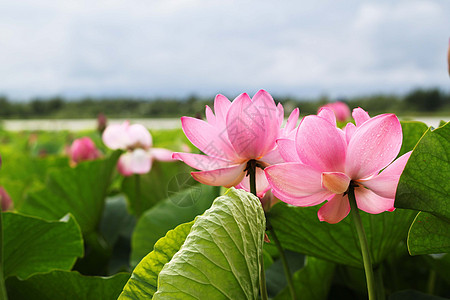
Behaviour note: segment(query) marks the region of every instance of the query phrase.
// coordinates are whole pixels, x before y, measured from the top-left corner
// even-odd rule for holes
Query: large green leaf
[[[358,267],[362,267],[362,258],[354,225],[349,216],[337,224],[331,224],[319,221],[317,214],[319,207],[296,207],[280,202],[273,207],[268,215],[273,226],[284,248],[301,253],[317,257],[337,263]],[[361,217],[371,251],[374,265],[379,264],[395,249],[400,241],[405,241],[409,227],[416,213],[409,210],[398,209],[393,212],[386,212],[376,215],[368,214],[361,211]]]
[[[169,186],[171,182],[181,175],[186,175],[190,178],[191,177],[189,173],[190,168],[185,164],[181,162],[162,162],[154,161],[150,172],[142,175],[136,175],[125,177],[122,183],[122,190],[127,196],[129,201],[130,209],[133,213],[139,216],[145,211],[153,206],[160,201],[167,198],[169,195],[170,190]],[[176,186],[177,191],[182,187]]]
[[[11,197],[14,203],[15,209],[20,209],[28,193],[38,190],[40,188],[44,187],[44,183],[47,173],[51,170],[63,167],[68,165],[68,159],[65,157],[55,157],[51,156],[44,158],[37,158],[23,153],[17,152],[15,153],[6,154],[2,153],[2,169],[0,181],[0,186],[4,187]]]
[[[82,275],[77,272],[59,271],[55,271],[45,274],[38,274],[33,276],[26,280],[22,281],[14,277],[9,278],[6,282],[8,294],[10,299],[23,300],[27,300],[31,299],[36,300],[63,299],[70,300],[91,300],[110,300],[117,299],[123,287],[130,275],[127,273],[120,273],[110,277],[86,276]]]
[[[423,136],[411,155],[400,179],[397,191],[395,206],[398,207],[419,210],[428,212],[445,219],[450,220],[450,207],[448,204],[448,196],[450,193],[450,162],[450,126],[447,122],[444,126],[434,130],[429,129]]]
[[[71,213],[76,219],[82,230],[83,234],[88,234],[96,229],[101,216],[108,187],[109,187],[111,176],[120,153],[118,150],[112,154],[109,158],[101,160],[83,162],[79,164],[74,168],[68,166],[64,168],[50,172],[45,189],[29,194],[25,202],[19,211],[26,214],[38,216],[50,220],[57,220],[68,213]]]
[[[414,147],[423,135],[428,128],[426,124],[416,121],[402,121],[401,123],[403,135],[402,146],[398,156],[400,156],[404,154],[409,151],[413,150]]]
[[[201,214],[210,207],[214,199],[219,196],[220,188],[198,184],[171,196],[148,210],[142,215],[137,224],[132,239],[131,265],[135,265],[146,255],[150,252],[157,241],[166,234],[167,231],[174,228],[178,225],[193,220],[196,216]],[[185,205],[190,202],[190,206]],[[182,207],[178,203],[183,203]]]
[[[411,255],[416,255],[434,253],[443,253],[450,252],[450,224],[444,220],[426,212],[419,212],[412,225],[411,226],[408,237],[408,249]]]
[[[420,214],[411,228],[408,238],[408,243],[410,254],[438,253],[445,249],[450,249],[449,229],[450,225],[450,207],[448,204],[448,196],[450,193],[450,161],[450,127],[448,122],[441,127],[434,130],[429,129],[423,136],[415,148],[401,176],[397,190],[395,206],[398,207],[419,210],[430,214]]]
[[[4,271],[5,277],[14,276],[25,279],[36,273],[42,273],[57,269],[62,270],[70,270],[74,264],[77,258],[83,256],[83,243],[80,228],[71,216],[65,222],[57,221],[47,221],[33,217],[8,212],[3,214],[4,238]]]
[[[260,258],[262,254],[265,228],[265,218],[259,199],[255,196],[242,190],[230,189],[225,195],[216,199],[210,209],[197,218],[183,246],[164,267],[158,277],[158,290],[154,295],[153,299],[165,299],[169,297],[177,299],[257,299],[259,290]]]
[[[148,299],[152,298],[157,289],[157,284],[158,276],[164,265],[170,261],[175,253],[180,249],[191,229],[195,221],[191,221],[191,222],[179,225],[174,229],[167,232],[166,236],[160,239],[154,246],[154,250],[147,255],[135,268],[131,277],[125,286],[123,291],[121,294],[119,299]]]
[[[335,264],[307,255],[305,265],[302,269],[294,273],[293,278],[294,287],[296,295],[299,299],[312,300],[318,300],[327,299],[328,292],[330,288],[334,273]],[[275,297],[276,300],[291,299],[291,295],[287,287]]]

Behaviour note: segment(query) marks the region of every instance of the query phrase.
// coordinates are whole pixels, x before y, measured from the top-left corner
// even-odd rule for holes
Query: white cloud
[[[0,92],[15,97],[61,94],[70,95],[112,95],[116,93],[128,95],[186,95],[190,93],[204,94],[250,92],[263,88],[278,94],[316,94],[347,95],[377,91],[404,91],[416,86],[433,86],[448,87],[445,59],[450,23],[444,12],[450,8],[450,4],[439,0],[350,2],[322,1],[285,1],[281,3],[270,1],[181,1],[177,0],[141,1],[52,1],[48,0],[12,2],[0,0]]]

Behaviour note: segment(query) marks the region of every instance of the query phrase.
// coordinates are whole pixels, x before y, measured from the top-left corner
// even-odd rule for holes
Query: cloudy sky
[[[450,81],[447,71],[446,55],[450,34],[450,0],[368,1],[301,0],[288,1],[144,0],[55,1],[51,0],[8,1],[0,0],[0,94],[17,99],[27,99],[31,97],[60,95],[73,97],[86,96],[186,96],[192,94],[208,96],[223,93],[231,97],[245,91],[251,94],[262,88],[274,94],[307,97],[326,94],[335,97],[376,93],[404,93],[416,87],[438,87],[449,91]]]

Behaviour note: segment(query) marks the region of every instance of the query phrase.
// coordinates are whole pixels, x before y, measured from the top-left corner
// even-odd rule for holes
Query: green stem
[[[268,300],[268,296],[266,284],[265,271],[264,267],[263,254],[261,250],[260,260],[260,264],[261,268],[260,273],[260,287],[261,299],[264,300]],[[257,196],[256,189],[256,161],[252,160],[248,162],[248,172],[250,184],[250,191],[256,196]]]
[[[284,272],[288,285],[292,300],[296,300],[296,296],[293,282],[291,274],[283,249],[274,229],[271,225],[268,219],[269,218],[266,218],[267,222],[267,226],[271,234],[271,236],[273,240],[280,255],[281,260],[283,265]]]
[[[0,299],[8,299],[6,289],[4,282],[3,263],[3,231],[2,216],[1,207],[0,210]]]
[[[356,202],[354,191],[354,188],[351,184],[348,191],[348,196],[350,204],[352,217],[358,236],[361,247],[361,249],[366,277],[367,285],[369,300],[376,300],[376,295],[374,282],[374,277],[368,245],[366,235],[364,229]]]
[[[256,196],[257,196],[256,185],[256,161],[252,160],[250,161],[249,162],[248,171],[250,186],[250,192]]]

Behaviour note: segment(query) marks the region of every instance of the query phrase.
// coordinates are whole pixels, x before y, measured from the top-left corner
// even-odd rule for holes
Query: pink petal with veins
[[[346,174],[351,178],[356,180],[365,178],[372,175],[376,174],[392,162],[397,155],[401,147],[402,141],[402,129],[400,123],[395,115],[391,114],[385,114],[374,117],[358,127],[352,137],[348,145],[346,161]]]
[[[206,119],[208,123],[214,126],[216,123],[216,118],[210,107],[207,104],[205,110]]]
[[[182,161],[188,165],[194,168],[199,170],[206,171],[225,168],[231,166],[232,162],[209,156],[199,154],[185,153],[181,153],[175,152],[177,153],[173,153],[173,159],[177,159]]]
[[[315,168],[320,171],[337,172],[342,172],[344,168],[347,144],[344,138],[344,133],[338,128],[325,119],[321,117],[310,115],[303,119],[299,126],[296,137],[296,147],[299,158],[302,162]]]
[[[336,116],[333,110],[327,107],[322,107],[319,111],[317,115],[318,116],[323,118],[329,121],[329,122],[335,126],[336,126]]]
[[[278,111],[272,98],[267,92],[261,90],[254,96],[252,101],[248,95],[244,93],[237,97],[232,103],[228,112],[226,123],[228,136],[231,143],[239,156],[249,159],[258,159],[274,148],[276,139],[282,122],[278,115]]]
[[[299,109],[297,108],[295,108],[291,113],[286,123],[284,130],[287,136],[290,132],[294,131],[297,125],[299,116]]]
[[[285,161],[280,154],[278,147],[276,147],[276,148],[270,151],[260,159],[258,160],[265,163],[268,165],[272,165],[281,163],[285,162]]]
[[[265,168],[266,175],[269,183],[274,191],[279,195],[280,200],[284,200],[284,198],[298,198],[312,195],[326,190],[321,186],[321,173],[312,167],[310,166],[299,163],[284,163]]]
[[[412,152],[409,152],[396,159],[391,165],[390,165],[379,174],[368,179],[364,180],[359,180],[357,181],[363,184],[363,185],[382,197],[389,198],[395,198],[396,191],[398,183],[400,176],[403,171],[406,164]]]
[[[347,123],[347,124],[344,129],[345,136],[347,144],[350,142],[351,138],[356,130],[356,126],[352,123]]]
[[[350,211],[350,206],[349,202],[348,197],[341,194],[337,194],[330,200],[321,207],[318,212],[318,216],[320,221],[324,221],[331,224],[335,224],[341,221],[347,216]]]
[[[333,194],[326,190],[308,196],[300,197],[291,197],[288,195],[279,192],[282,192],[280,191],[276,191],[272,189],[272,193],[279,199],[288,204],[296,206],[304,207],[313,206],[317,205],[330,198],[334,195]]]
[[[278,113],[278,117],[282,119],[283,121],[284,119],[284,109],[281,103],[278,103],[276,107],[277,107]]]
[[[355,121],[357,127],[358,127],[368,120],[370,119],[370,117],[368,113],[361,108],[359,107],[353,110],[352,115]]]
[[[381,213],[385,211],[394,211],[394,198],[388,198],[382,197],[378,195],[372,191],[363,187],[356,187],[355,190],[355,195],[358,208],[364,211],[372,214],[376,214]]]
[[[295,141],[294,141],[290,139],[278,139],[277,142],[277,148],[279,152],[281,157],[283,158],[285,162],[300,162],[300,159],[298,155],[296,150]]]
[[[225,96],[218,94],[220,95],[217,95],[214,101],[214,109],[216,117],[216,119],[225,124],[227,114],[229,109],[231,105],[231,103]]]
[[[224,168],[207,171],[193,172],[191,174],[193,178],[201,183],[214,186],[221,186],[230,187],[235,186],[240,183],[245,175],[244,170],[246,166],[246,163],[242,164]]]
[[[183,130],[187,138],[199,149],[206,154],[211,156],[223,158],[229,160],[236,159],[236,154],[232,146],[228,142],[221,134],[220,129],[211,125],[204,121],[195,118],[187,117],[181,117],[182,126]]]
[[[350,180],[350,179],[346,174],[339,172],[323,172],[322,175],[322,186],[331,192],[337,194],[341,194],[347,191],[349,186]]]

